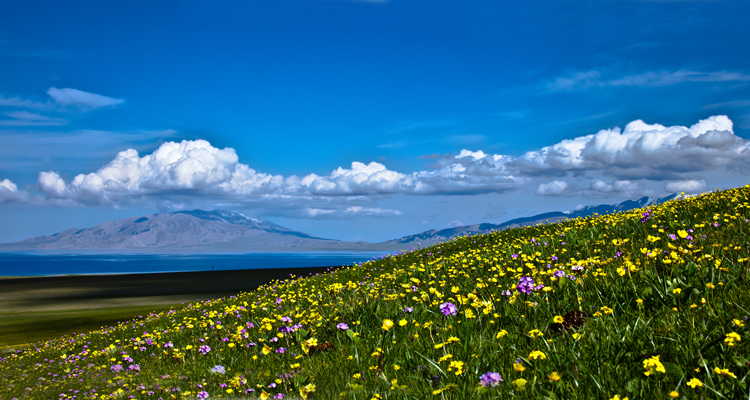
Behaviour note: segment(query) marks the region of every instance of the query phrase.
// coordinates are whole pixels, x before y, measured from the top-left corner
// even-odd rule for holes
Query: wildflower
[[[689,386],[694,389],[694,388],[698,387],[702,387],[703,385],[697,378],[693,378],[685,384],[687,384]]]
[[[389,319],[384,319],[381,328],[386,331],[389,331],[394,325],[393,321]]]
[[[401,319],[399,322],[399,326],[403,326],[407,325],[408,321],[404,319]]]
[[[118,364],[111,366],[111,368],[110,368],[112,372],[118,372],[123,370],[123,369],[122,365]]]
[[[264,346],[261,351],[262,351],[262,354],[265,355],[269,354],[272,350],[269,346],[265,345]]]
[[[675,391],[671,391],[668,395],[669,397],[674,399],[679,397],[679,392]]]
[[[533,278],[532,278],[528,276],[525,276],[520,278],[519,284],[516,286],[516,290],[521,293],[528,294],[529,294],[534,291],[534,283],[535,285]]]
[[[529,359],[533,359],[535,360],[539,359],[543,360],[546,359],[546,355],[542,352],[537,350],[535,350],[531,352],[529,356]]]
[[[519,390],[523,390],[527,382],[525,379],[519,378],[512,382],[512,384],[518,388]]]
[[[300,387],[299,393],[300,391],[300,395],[303,399],[307,399],[309,394],[315,393],[317,387],[313,384],[309,384],[305,386],[301,388]]]
[[[564,277],[565,276],[565,272],[562,270],[557,270],[553,273],[553,277],[558,278]]]
[[[574,340],[581,340],[579,339],[583,336],[582,335],[578,333],[574,333],[572,336]]]
[[[439,308],[442,313],[446,316],[450,315],[454,315],[454,317],[457,313],[457,308],[454,304],[449,302],[445,302],[445,303],[440,304]]]
[[[520,361],[517,360],[513,365],[513,369],[517,372],[523,372],[526,368],[522,365]]]
[[[508,332],[505,330],[500,330],[496,335],[496,339],[499,339],[504,336],[507,335]]]
[[[659,359],[659,354],[643,361],[643,365],[645,370],[644,375],[648,376],[654,374],[656,370],[656,372],[666,373],[665,369],[663,365]]]
[[[464,362],[460,361],[451,361],[448,368],[448,371],[455,370],[455,375],[459,375],[463,372]]]
[[[730,332],[732,333],[726,334],[726,339],[725,337],[724,342],[730,347],[735,345],[735,342],[739,342],[741,339],[740,335],[734,332]]]
[[[744,327],[744,323],[741,320],[737,319],[733,319],[733,324],[734,322],[735,326],[742,328],[740,327]]]
[[[130,371],[140,371],[140,365],[138,364],[133,364],[129,366],[127,370]]]
[[[715,367],[713,371],[714,371],[715,374],[724,377],[728,377],[735,378],[736,380],[736,376],[731,372],[727,369],[721,369],[717,367]]]
[[[209,346],[205,345],[204,345],[199,348],[199,352],[204,355],[206,355],[211,350]]]
[[[532,330],[527,333],[533,338],[543,336],[543,334],[540,330],[536,329]]]
[[[411,313],[415,310],[414,309],[410,307],[406,307],[403,311],[406,313]]]
[[[197,399],[201,399],[201,400],[210,398],[209,397],[209,393],[206,392],[206,391],[202,391],[198,393],[197,394]]]
[[[218,374],[222,374],[222,375],[226,373],[226,371],[224,367],[220,365],[217,365],[212,368],[211,372],[214,373]]]
[[[619,396],[620,395],[615,395],[614,397],[609,400],[629,400],[628,397],[625,397],[621,399]]]
[[[673,293],[674,294],[680,294],[681,292],[681,288],[676,288],[672,291]]]
[[[337,326],[338,329],[343,330],[348,330],[349,328],[349,326],[345,323],[339,323]]]
[[[497,387],[499,383],[503,381],[500,374],[495,372],[488,372],[480,377],[480,385],[486,388],[490,386]]]
[[[557,372],[553,371],[549,376],[548,374],[548,379],[550,379],[550,381],[555,382],[559,381],[561,378],[559,374]]]

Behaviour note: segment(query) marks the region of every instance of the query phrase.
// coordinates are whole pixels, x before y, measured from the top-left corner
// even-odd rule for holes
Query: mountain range
[[[428,246],[460,235],[561,221],[565,219],[630,210],[673,199],[675,195],[662,198],[643,197],[637,200],[630,200],[614,205],[590,206],[567,212],[550,212],[511,220],[500,224],[486,223],[461,226],[440,230],[431,230],[378,243],[352,242],[323,238],[292,230],[262,219],[224,210],[206,211],[202,210],[180,211],[127,218],[106,222],[91,228],[80,229],[72,228],[58,233],[31,238],[12,243],[0,244],[0,250],[107,250],[149,252],[173,251],[206,252],[287,251],[403,251],[405,246]]]

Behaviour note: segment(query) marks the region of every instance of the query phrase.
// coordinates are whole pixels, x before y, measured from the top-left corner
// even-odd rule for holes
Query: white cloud
[[[507,164],[523,174],[546,174],[557,175],[565,171],[601,171],[621,179],[652,179],[656,180],[673,179],[680,173],[700,171],[725,167],[750,157],[750,142],[735,135],[732,129],[732,122],[728,117],[719,115],[702,120],[690,127],[676,126],[667,127],[657,124],[649,125],[639,119],[630,123],[622,131],[618,128],[606,129],[594,134],[563,141],[536,151],[531,151]]]
[[[29,202],[33,200],[31,194],[25,191],[19,191],[15,183],[7,179],[0,180],[0,204],[6,203],[17,202]]]
[[[665,86],[688,82],[750,82],[750,75],[738,72],[725,71],[709,72],[693,71],[687,70],[648,72],[623,76],[616,78],[604,78],[602,72],[597,70],[573,72],[565,76],[559,77],[545,85],[547,91],[566,91],[581,90],[596,87],[606,87]]]
[[[690,194],[700,193],[706,189],[706,182],[703,180],[684,180],[682,181],[668,182],[665,186],[665,191],[674,193],[683,192]]]
[[[51,107],[49,103],[46,103],[23,99],[17,96],[11,97],[6,97],[0,94],[0,106],[16,107],[20,108],[41,109],[49,108]]]
[[[622,131],[618,128],[606,129],[594,134],[568,139],[518,157],[464,149],[455,155],[446,155],[436,159],[431,169],[407,173],[394,171],[377,162],[352,162],[349,168],[339,167],[327,175],[283,176],[260,172],[240,162],[233,148],[220,149],[203,140],[164,143],[151,154],[141,156],[134,148],[123,151],[96,172],[78,175],[66,182],[58,172],[46,171],[39,174],[38,188],[50,201],[80,204],[105,204],[120,208],[136,204],[170,201],[175,204],[189,204],[191,199],[213,199],[217,201],[273,205],[287,213],[312,218],[328,216],[337,218],[349,215],[398,216],[398,211],[378,209],[369,205],[347,203],[352,199],[362,199],[371,196],[395,194],[422,195],[434,194],[455,195],[501,192],[537,185],[536,194],[544,196],[603,196],[607,194],[622,196],[646,193],[645,182],[665,181],[681,182],[693,179],[682,175],[725,168],[738,171],[750,164],[750,142],[733,134],[731,120],[725,116],[712,116],[689,127],[652,125],[639,120],[631,122]],[[609,175],[611,184],[601,179]],[[591,182],[587,189],[582,181]],[[574,175],[573,182],[565,178]]]
[[[547,196],[557,196],[565,194],[569,188],[569,184],[564,181],[558,181],[557,180],[547,183],[540,184],[536,191],[536,195]]]
[[[112,107],[123,104],[126,100],[113,98],[76,89],[68,88],[59,89],[51,86],[46,93],[51,96],[56,103],[63,106],[74,106],[84,111],[88,111],[106,107]]]
[[[53,118],[23,110],[18,111],[6,112],[2,114],[13,119],[0,120],[0,125],[7,126],[45,126],[66,125],[67,120],[60,118]]]

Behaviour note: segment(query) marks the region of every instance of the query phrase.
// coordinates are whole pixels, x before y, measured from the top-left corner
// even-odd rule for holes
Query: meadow
[[[462,237],[427,248],[385,256],[377,260],[310,276],[274,281],[255,290],[217,299],[192,303],[181,309],[149,314],[91,332],[71,335],[0,352],[1,399],[298,399],[489,399],[493,398],[574,399],[748,399],[750,307],[750,186],[678,199],[646,209]]]

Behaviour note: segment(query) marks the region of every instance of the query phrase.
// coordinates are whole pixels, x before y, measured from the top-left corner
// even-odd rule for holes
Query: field
[[[430,398],[667,399],[748,398],[750,307],[750,186],[678,199],[652,208],[491,233],[479,233],[423,249],[386,256],[378,260],[308,277],[278,280],[249,291],[164,312],[147,314],[116,325],[7,350],[0,354],[0,384],[9,399],[211,399],[215,398],[416,399]]]
[[[50,339],[77,332],[86,332],[113,325],[139,315],[164,311],[187,304],[236,294],[241,291],[249,291],[275,279],[288,277],[290,273],[303,274],[322,272],[328,268],[310,268],[196,272],[67,276],[47,277],[12,277],[0,278],[0,346],[16,346]]]

